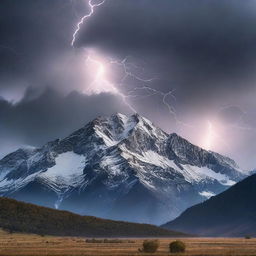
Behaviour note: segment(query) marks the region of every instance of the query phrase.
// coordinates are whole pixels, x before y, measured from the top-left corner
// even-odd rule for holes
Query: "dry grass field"
[[[86,242],[84,238],[62,237],[41,236],[20,234],[16,233],[12,234],[0,231],[0,256],[12,256],[16,255],[27,256],[37,256],[41,255],[54,256],[98,256],[102,255],[107,256],[116,256],[155,255],[160,256],[171,255],[168,251],[168,244],[175,239],[171,238],[159,239],[160,243],[160,247],[157,253],[152,254],[148,253],[140,253],[137,249],[142,247],[143,239],[121,239],[115,243],[90,243]],[[181,255],[187,256],[190,255],[196,256],[211,255],[218,256],[216,255],[227,256],[232,255],[239,256],[256,255],[256,239],[230,238],[185,238],[181,240],[187,244],[187,251]]]

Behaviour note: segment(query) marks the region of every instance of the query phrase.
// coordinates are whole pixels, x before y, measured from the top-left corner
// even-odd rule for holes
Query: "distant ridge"
[[[7,198],[0,198],[0,227],[6,230],[13,231],[46,235],[71,236],[103,237],[161,237],[182,236],[186,235],[179,232],[170,231],[148,224],[138,224],[126,222],[108,220],[87,216],[82,216],[65,211],[61,211],[22,202]]]
[[[233,236],[256,236],[256,174],[251,176],[238,183],[224,192],[216,196],[211,198],[203,203],[194,206],[188,209],[184,212],[176,219],[162,226],[162,227],[191,233],[203,236],[220,236],[224,237]]]

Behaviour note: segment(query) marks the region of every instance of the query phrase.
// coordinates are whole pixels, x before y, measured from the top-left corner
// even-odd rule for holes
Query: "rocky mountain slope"
[[[189,232],[203,236],[237,236],[256,235],[256,206],[255,202],[256,194],[256,174],[251,176],[233,186],[224,192],[202,203],[189,208],[176,219],[164,225],[165,228],[173,228],[185,232]]]
[[[45,206],[68,210],[81,214],[92,215],[100,217],[138,222],[160,224],[176,217],[187,208],[227,189],[245,176],[234,161],[222,155],[204,150],[192,144],[176,134],[167,134],[148,120],[136,114],[128,117],[120,113],[109,117],[99,117],[67,137],[50,142],[41,148],[23,148],[12,153],[0,160],[0,195],[10,197]]]
[[[108,220],[87,216],[82,216],[65,211],[55,210],[50,208],[42,207],[31,204],[16,201],[16,200],[5,198],[0,198],[0,228],[7,230],[28,233],[33,233],[43,235],[74,236],[101,237],[154,237],[185,236],[185,234],[178,232],[168,230],[147,224],[140,224],[125,222]]]

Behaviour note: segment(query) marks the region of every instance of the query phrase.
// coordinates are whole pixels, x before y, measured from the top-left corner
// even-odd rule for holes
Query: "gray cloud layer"
[[[6,148],[0,147],[0,156],[16,147],[15,146],[15,142],[19,145],[27,145],[40,146],[50,140],[53,140],[57,138],[62,138],[70,133],[83,126],[88,122],[101,115],[111,115],[118,109],[125,114],[128,111],[119,98],[107,94],[103,94],[91,96],[84,95],[74,91],[66,96],[61,96],[58,92],[48,89],[36,98],[30,100],[29,93],[27,95],[22,101],[15,105],[13,105],[2,99],[0,99],[0,119],[1,123],[0,128],[0,139],[6,145]]]
[[[255,96],[256,92],[255,79],[256,35],[256,0],[156,0],[106,0],[105,4],[95,10],[95,15],[82,26],[75,45],[76,49],[69,47],[77,20],[88,11],[83,1],[43,0],[20,0],[2,0],[0,12],[0,96],[10,100],[24,99],[19,103],[14,105],[4,100],[0,100],[0,139],[5,142],[0,148],[0,152],[6,151],[7,146],[21,144],[39,145],[51,139],[66,135],[73,130],[98,115],[127,110],[120,98],[109,95],[88,96],[78,93],[70,93],[74,90],[82,91],[88,87],[88,77],[81,64],[84,60],[81,51],[85,48],[93,48],[107,56],[119,58],[129,55],[134,57],[133,61],[145,68],[144,76],[149,77],[156,74],[160,78],[149,85],[164,92],[175,88],[176,103],[172,98],[167,99],[175,106],[179,118],[193,127],[177,125],[159,96],[130,101],[141,114],[145,115],[167,131],[176,131],[198,145],[207,134],[207,120],[212,121],[220,138],[216,138],[213,149],[232,156],[244,166],[251,167],[256,166],[255,154],[256,148],[252,142],[256,139]],[[131,79],[122,90],[127,94],[127,89],[143,85]]]

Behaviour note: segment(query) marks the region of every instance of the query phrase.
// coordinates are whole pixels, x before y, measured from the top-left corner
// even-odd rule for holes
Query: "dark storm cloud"
[[[166,92],[173,88],[177,100],[171,97],[167,99],[176,110],[179,120],[187,122],[189,126],[177,124],[163,103],[160,94],[149,97],[131,99],[130,103],[141,113],[169,132],[177,132],[200,146],[200,140],[207,135],[207,120],[212,121],[215,128],[222,127],[220,135],[231,147],[223,149],[219,140],[212,149],[228,155],[238,160],[244,166],[256,166],[255,153],[256,149],[250,142],[256,140],[255,126],[256,88],[255,84],[256,50],[256,0],[106,0],[104,4],[95,9],[94,15],[83,24],[77,38],[74,50],[70,45],[77,22],[88,12],[87,1],[81,0],[1,0],[0,7],[0,97],[5,98],[0,100],[0,153],[21,144],[40,145],[52,139],[66,135],[96,116],[126,111],[119,98],[107,94],[90,96],[69,92],[76,90],[83,92],[89,87],[88,78],[93,79],[95,67],[89,68],[89,75],[85,69],[85,59],[84,50],[92,48],[101,61],[108,57],[122,58],[131,54],[129,61],[142,68],[132,70],[145,78],[156,77],[161,78],[147,85]],[[110,64],[106,69],[106,76],[113,82],[120,82],[121,68]],[[130,78],[121,89],[125,93],[130,89],[144,84]],[[14,100],[17,104],[12,104],[5,99]]]
[[[70,1],[56,0],[26,0],[22,1],[18,0],[1,0],[0,9],[0,92],[8,90],[12,87],[17,88],[30,85],[35,86],[43,86],[47,85],[49,66],[67,51],[70,49],[70,43],[75,23],[77,19],[73,12],[72,6]]]
[[[256,50],[256,2],[252,0],[245,1],[241,0],[199,0],[195,1],[187,0],[121,0],[107,0],[101,8],[97,9],[94,17],[83,26],[79,35],[76,46],[97,47],[118,55],[132,55],[142,57],[164,76],[170,79],[175,84],[184,100],[197,102],[197,98],[206,97],[207,101],[213,99],[220,93],[230,93],[230,88],[235,93],[254,87],[254,83],[248,82],[249,77],[254,79]]]
[[[84,90],[87,85],[86,78],[87,74],[84,69],[84,57],[79,50],[72,49],[71,45],[72,35],[78,21],[83,14],[89,10],[83,1],[55,0],[2,0],[0,4],[0,142],[0,156],[23,145],[39,146],[50,140],[65,136],[82,126],[99,115],[109,115],[117,111],[125,112],[126,108],[118,97],[107,94],[89,96],[73,91],[77,89]],[[15,105],[8,101],[16,101]]]
[[[151,73],[156,72],[162,79],[150,85],[165,92],[174,88],[177,101],[175,106],[179,118],[192,124],[198,132],[183,126],[178,132],[198,144],[207,131],[207,120],[213,121],[214,126],[227,143],[230,147],[222,146],[222,141],[216,141],[213,149],[232,156],[245,166],[256,166],[254,158],[255,147],[247,142],[256,139],[255,126],[255,109],[256,79],[255,75],[256,67],[256,0],[198,0],[194,1],[188,0],[107,0],[102,7],[95,10],[95,15],[82,26],[76,42],[76,47],[93,47],[120,58],[129,55],[145,61],[144,67]],[[171,117],[165,116],[161,124],[168,130],[173,130],[173,126],[165,120]],[[151,118],[155,119],[154,108],[150,107]],[[151,98],[151,104],[155,106],[156,102]],[[138,109],[144,108],[138,105]],[[143,114],[148,112],[142,111]]]
[[[63,96],[51,89],[48,89],[36,98],[32,97],[36,94],[28,92],[26,96],[22,101],[15,105],[9,103],[3,99],[0,99],[0,141],[2,141],[8,137],[11,141],[16,140],[16,144],[21,145],[28,145],[37,146],[42,145],[50,140],[63,137],[81,127],[99,115],[110,115],[118,110],[121,112],[125,113],[127,109],[119,98],[108,94],[102,94],[91,96],[84,95],[77,92],[71,92],[68,96]],[[0,154],[8,151],[8,149],[0,148]]]

